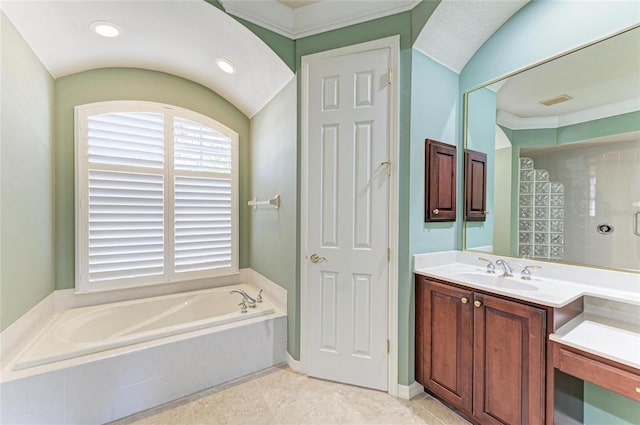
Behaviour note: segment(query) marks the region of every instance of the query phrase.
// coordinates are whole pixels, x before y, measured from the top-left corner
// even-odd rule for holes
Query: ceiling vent
[[[564,102],[565,102],[572,99],[571,97],[565,94],[561,95],[548,99],[538,102],[546,106],[549,106]]]

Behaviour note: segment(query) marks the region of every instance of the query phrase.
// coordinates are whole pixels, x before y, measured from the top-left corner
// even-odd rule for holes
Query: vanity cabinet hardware
[[[477,308],[481,307],[482,306],[482,302],[478,300],[477,300],[474,302],[474,306]]]
[[[464,304],[467,304],[469,300],[467,299],[469,298],[464,297],[460,299],[462,300],[460,301]]]
[[[456,185],[457,151],[456,146],[429,139],[425,139],[425,222],[440,221],[456,221]]]

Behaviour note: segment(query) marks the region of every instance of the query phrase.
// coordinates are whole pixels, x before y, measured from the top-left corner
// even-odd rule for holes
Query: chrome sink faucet
[[[256,299],[255,299],[250,296],[244,291],[240,289],[233,289],[229,292],[231,293],[235,293],[240,294],[243,298],[243,303],[249,306],[250,307],[255,308],[256,306]]]
[[[513,275],[513,271],[510,265],[506,260],[502,259],[498,259],[496,262],[496,265],[501,266],[503,270],[503,272],[502,276],[505,277],[512,277]]]

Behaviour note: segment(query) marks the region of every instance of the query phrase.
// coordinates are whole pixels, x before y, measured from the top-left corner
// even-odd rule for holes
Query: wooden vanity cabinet
[[[472,300],[474,295],[471,291],[428,281],[419,275],[416,279],[416,380],[431,392],[470,416],[472,409],[473,339]]]
[[[416,362],[417,380],[425,389],[477,422],[483,424],[543,424],[545,416],[545,366],[546,310],[480,292],[438,282],[422,276],[416,276]]]

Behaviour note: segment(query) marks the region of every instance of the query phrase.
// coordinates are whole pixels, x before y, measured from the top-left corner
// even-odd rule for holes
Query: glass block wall
[[[518,212],[519,216],[518,233],[518,256],[548,259],[562,259],[564,254],[564,187],[562,183],[550,181],[548,171],[534,168],[534,161],[530,158],[522,157],[520,161],[519,204]]]

